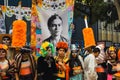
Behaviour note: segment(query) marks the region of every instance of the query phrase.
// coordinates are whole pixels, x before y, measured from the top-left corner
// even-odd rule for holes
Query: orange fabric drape
[[[118,51],[118,60],[120,60],[120,48]]]
[[[70,68],[66,63],[65,67],[66,65],[66,80],[69,80],[69,74]]]

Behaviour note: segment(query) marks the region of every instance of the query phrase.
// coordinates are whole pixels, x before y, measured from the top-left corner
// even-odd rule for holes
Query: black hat
[[[22,53],[30,53],[32,51],[30,47],[31,46],[25,46],[21,48],[20,51]]]

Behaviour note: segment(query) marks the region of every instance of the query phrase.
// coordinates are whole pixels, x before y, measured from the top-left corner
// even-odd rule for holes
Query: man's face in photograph
[[[57,19],[54,19],[52,23],[50,28],[49,29],[51,33],[52,36],[60,36],[62,31],[62,26],[63,28],[62,23],[62,22],[59,18],[55,18]]]

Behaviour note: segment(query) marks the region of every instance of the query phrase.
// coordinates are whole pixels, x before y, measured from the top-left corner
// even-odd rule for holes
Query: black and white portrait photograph
[[[64,30],[63,20],[62,19],[58,14],[53,14],[55,15],[50,16],[47,22],[48,29],[51,35],[43,41],[48,41],[53,43],[54,44],[55,44],[60,41],[64,41],[67,42],[68,41],[67,38],[62,35],[62,31]]]
[[[39,15],[41,24],[42,36],[42,40],[44,41],[48,41],[54,44],[55,46],[57,42],[61,41],[68,42],[68,38],[69,40],[68,35],[68,16],[67,18],[68,14],[67,16],[67,11],[65,11],[58,13],[60,12],[55,13],[51,13],[49,12],[43,11],[39,9],[40,10]],[[43,16],[40,16],[41,15]]]

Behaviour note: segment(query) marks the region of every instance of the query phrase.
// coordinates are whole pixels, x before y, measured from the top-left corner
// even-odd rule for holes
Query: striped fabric
[[[27,54],[29,55],[29,60],[31,63],[31,67],[33,76],[35,76],[36,67],[36,63],[33,56],[31,54]],[[16,64],[17,69],[18,67],[18,72],[20,72],[21,61],[22,59],[22,54],[18,53],[20,54],[16,54],[15,58]]]

